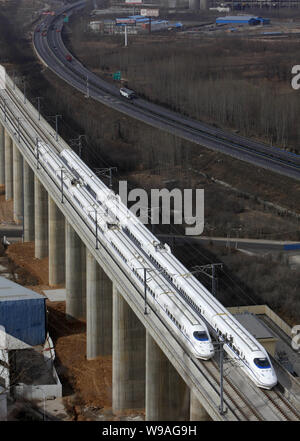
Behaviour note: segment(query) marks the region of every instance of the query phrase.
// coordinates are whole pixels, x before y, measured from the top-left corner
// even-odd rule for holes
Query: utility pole
[[[15,90],[16,84],[16,71],[13,71],[13,90]]]
[[[223,347],[224,343],[222,342],[220,342],[220,414],[223,415],[224,415],[225,411],[224,411],[223,392],[223,362],[224,356]]]
[[[56,141],[58,141],[58,119],[59,117],[62,118],[62,115],[55,115],[56,123]]]
[[[171,239],[169,245],[171,249],[172,253],[174,251],[175,247],[175,236],[173,235],[172,234]]]
[[[144,302],[145,300],[144,307],[144,314],[146,315],[148,314],[147,305],[147,268],[144,268]]]
[[[224,392],[223,384],[224,372],[224,341],[219,340],[219,341],[214,343],[214,345],[218,347],[220,358],[219,360],[220,364],[220,404],[219,409],[220,415],[224,415],[227,411],[227,409],[224,409],[224,396],[223,398]]]
[[[26,85],[25,76],[22,77],[23,87],[24,103],[25,105],[26,103]]]
[[[37,165],[37,169],[39,169],[39,140],[37,136],[36,139],[36,153]]]
[[[35,99],[37,100],[38,108],[38,119],[40,122],[40,114],[41,116],[40,107],[40,100],[44,98],[42,97],[36,97]]]
[[[55,119],[56,135],[55,140],[58,141],[58,118],[62,118],[62,115],[55,115],[53,116],[48,117],[51,118],[55,118]]]
[[[64,201],[64,194],[63,181],[63,177],[64,169],[62,166],[61,171],[61,202],[63,205]]]
[[[89,90],[89,79],[87,75],[86,80],[86,93],[85,97],[88,98],[90,97]]]
[[[139,271],[139,269],[142,270],[143,268],[144,276],[144,314],[147,315],[149,314],[147,307],[147,272],[149,273],[153,272],[156,274],[160,274],[164,271],[162,270],[157,270],[145,267],[141,268],[137,268]]]
[[[86,140],[86,135],[82,134],[83,135],[79,135],[78,138],[74,139],[70,139],[69,141],[71,146],[77,145],[76,146],[78,150],[78,154],[81,159],[82,155],[82,138],[85,138]]]
[[[216,271],[216,267],[224,268],[222,263],[211,263],[213,264],[209,264],[201,266],[197,266],[193,267],[193,271],[195,268],[195,270],[200,272],[204,274],[209,277],[212,281],[212,293],[215,297],[216,296],[217,290],[217,284]]]
[[[127,39],[127,26],[125,23],[125,44],[124,42],[125,46],[126,48],[128,44]]]
[[[92,203],[91,207],[94,211],[95,215],[95,249],[97,250],[99,249],[98,242],[98,214],[97,207],[93,204]]]
[[[99,168],[95,169],[95,172],[97,176],[103,176],[107,178],[109,178],[109,187],[112,188],[112,173],[113,171],[117,171],[117,167],[111,167],[107,168]]]

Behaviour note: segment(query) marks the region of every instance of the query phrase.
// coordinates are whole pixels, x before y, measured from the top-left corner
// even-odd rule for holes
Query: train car
[[[277,383],[277,378],[273,367],[266,351],[251,334],[246,331],[239,323],[209,292],[195,277],[187,273],[186,269],[172,254],[169,247],[165,244],[161,244],[156,238],[120,201],[86,166],[82,166],[82,162],[73,152],[65,151],[62,154],[65,160],[84,182],[87,189],[99,203],[107,214],[114,212],[119,223],[118,227],[144,255],[149,260],[156,270],[160,271],[166,282],[170,284],[172,294],[178,303],[185,302],[198,316],[200,320],[204,319],[224,343],[224,348],[229,356],[238,360],[241,367],[244,371],[258,387],[270,389]],[[130,217],[130,222],[124,221]]]
[[[115,215],[114,204],[120,202],[113,192],[106,187],[91,171],[72,151],[64,150],[61,154],[64,163],[75,175],[83,184],[79,191],[89,192],[89,196],[94,202],[99,204],[97,209],[101,211],[102,215],[100,217],[103,224],[107,224],[105,229],[102,224],[101,228],[104,234],[104,240],[107,247],[115,252],[118,257],[119,265],[129,271],[134,281],[143,293],[144,287],[143,271],[142,264],[146,268],[151,268],[155,272],[155,268],[151,262],[146,262],[139,254],[140,250],[130,236],[124,232],[124,228],[118,221],[118,216]],[[206,360],[213,356],[214,350],[207,327],[203,321],[194,313],[190,307],[180,300],[170,288],[169,284],[164,279],[161,275],[156,274],[148,279],[146,288],[149,293],[149,299],[155,306],[159,306],[159,312],[168,322],[173,331],[182,341],[189,350],[190,353],[196,357]],[[76,197],[75,201],[84,212],[84,202],[81,198]],[[122,207],[124,213],[130,212],[127,208]]]
[[[228,311],[193,275],[187,274],[186,269],[176,258],[172,253],[165,253],[155,252],[155,258],[159,265],[164,266],[164,270],[170,275],[169,279],[172,284],[186,301],[200,314],[211,327],[220,340],[224,342],[224,349],[230,357],[239,361],[239,365],[257,386],[266,389],[270,389],[277,384],[277,379],[276,374],[266,350],[263,347]]]
[[[183,343],[190,353],[197,358],[204,360],[210,359],[214,354],[214,348],[207,327],[201,318],[195,314],[189,306],[180,300],[173,291],[170,291],[170,286],[164,279],[155,273],[147,279],[148,302],[152,304],[164,319],[169,327],[172,328],[173,332]],[[142,291],[144,288],[144,273],[143,266],[148,269],[150,264],[136,257],[127,261],[132,273],[135,277],[135,281]],[[124,257],[127,251],[124,247],[122,253]]]

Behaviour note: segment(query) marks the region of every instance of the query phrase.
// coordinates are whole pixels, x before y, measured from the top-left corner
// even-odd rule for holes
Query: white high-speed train
[[[126,253],[129,242],[133,249],[141,256],[147,267],[151,264],[155,270],[160,272],[160,276],[154,276],[160,280],[162,276],[169,289],[161,288],[160,292],[157,287],[153,291],[150,281],[147,285],[153,299],[160,304],[169,319],[172,311],[166,299],[173,300],[174,312],[171,319],[174,330],[182,332],[177,323],[184,327],[183,322],[188,317],[189,327],[193,323],[190,314],[195,315],[208,337],[208,354],[213,354],[210,338],[205,325],[201,318],[205,320],[224,343],[224,348],[229,356],[237,360],[244,371],[258,387],[270,389],[277,383],[277,377],[266,350],[257,341],[195,277],[187,272],[186,268],[172,254],[168,245],[160,243],[157,239],[120,200],[119,196],[109,189],[80,159],[72,150],[63,150],[60,155],[65,167],[75,176],[75,181],[81,182],[80,192],[84,190],[101,206],[104,215],[108,217],[110,222],[118,224],[114,237],[102,225],[104,240],[108,240],[112,247],[120,247],[123,240],[125,248],[120,252],[124,263],[130,266]],[[131,267],[131,274],[136,274],[137,281],[143,282],[139,267],[135,266]],[[192,337],[196,338],[201,335],[190,333],[190,350],[195,356]],[[182,315],[181,305],[190,312]],[[188,339],[187,335],[179,335],[183,339]]]
[[[127,274],[129,274],[134,284],[138,286],[143,293],[144,289],[144,268],[147,269],[146,289],[148,294],[148,300],[160,314],[176,336],[180,339],[191,354],[198,358],[206,360],[214,356],[214,348],[206,325],[203,321],[184,300],[177,296],[161,274],[157,273],[155,266],[141,257],[139,250],[136,245],[121,228],[116,218],[104,204],[98,202],[91,188],[85,183],[80,174],[80,159],[72,152],[64,150],[60,156],[55,153],[43,142],[39,142],[36,148],[39,154],[39,163],[45,167],[52,178],[64,192],[65,197],[69,199],[85,220],[86,224],[94,231],[97,219],[97,226],[101,241],[114,254],[120,267],[124,268]],[[107,189],[109,198],[115,194]],[[93,179],[99,179],[88,169]],[[67,157],[68,160],[62,161],[62,157]],[[63,174],[60,172],[64,169]]]

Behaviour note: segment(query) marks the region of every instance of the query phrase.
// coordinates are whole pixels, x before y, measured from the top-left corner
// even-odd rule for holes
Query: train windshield
[[[262,369],[266,369],[271,367],[269,362],[267,358],[255,358],[254,361],[255,365],[260,368]]]
[[[208,336],[206,332],[204,331],[195,331],[193,334],[194,338],[197,340],[202,341],[206,341],[208,340]]]

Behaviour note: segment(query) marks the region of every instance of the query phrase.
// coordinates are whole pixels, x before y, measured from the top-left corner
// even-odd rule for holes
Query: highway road
[[[107,106],[145,123],[212,150],[227,154],[235,158],[292,178],[300,180],[300,156],[285,151],[279,148],[261,143],[208,125],[198,121],[187,118],[177,113],[138,97],[132,100],[128,100],[120,96],[118,88],[100,78],[86,68],[73,56],[72,61],[67,61],[66,56],[69,52],[63,42],[61,32],[63,25],[63,13],[68,11],[68,15],[84,6],[85,2],[80,1],[72,5],[66,6],[57,11],[55,16],[48,16],[36,27],[33,37],[34,48],[40,60],[50,69],[70,85],[99,102]]]
[[[181,243],[188,242],[186,243],[205,244],[212,244],[218,246],[225,246],[229,248],[234,248],[246,250],[250,250],[254,252],[289,252],[293,253],[298,250],[300,250],[300,243],[292,241],[282,241],[259,239],[227,237],[218,237],[196,236],[172,235],[156,234],[162,241],[166,241],[173,240],[177,243]]]

